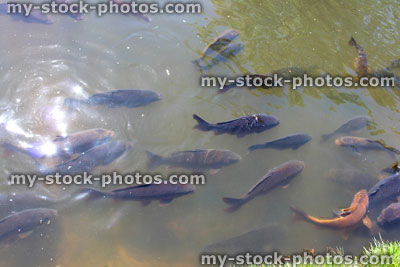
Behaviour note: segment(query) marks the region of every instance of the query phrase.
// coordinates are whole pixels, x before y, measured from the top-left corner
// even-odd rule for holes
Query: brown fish
[[[47,225],[50,220],[57,215],[57,210],[44,208],[39,208],[35,209],[29,209],[14,213],[4,218],[0,222],[0,240],[4,240],[10,238],[17,237],[24,238],[31,234],[35,228],[43,225]]]
[[[252,187],[245,195],[240,198],[232,198],[224,197],[223,201],[231,206],[225,209],[226,212],[232,212],[237,211],[240,207],[254,198],[258,196],[266,193],[270,191],[279,186],[287,186],[295,176],[296,176],[303,170],[305,166],[304,162],[295,160],[291,160],[284,163],[274,168],[267,172],[267,174],[262,177],[257,184]]]
[[[361,46],[357,43],[353,37],[352,36],[348,44],[356,48],[358,53],[358,57],[356,59],[356,65],[357,73],[359,78],[367,76],[369,72],[368,64],[367,60],[367,56],[362,46]]]
[[[291,207],[292,211],[307,221],[313,224],[324,227],[328,228],[337,229],[349,229],[353,228],[357,226],[362,222],[370,229],[372,229],[372,224],[371,220],[367,216],[367,211],[369,204],[369,199],[367,190],[362,190],[355,195],[351,204],[349,208],[343,209],[341,214],[337,217],[331,219],[327,219],[319,218],[308,215],[303,211],[295,207]]]
[[[154,169],[162,165],[167,165],[175,167],[181,167],[194,170],[218,170],[223,167],[239,162],[242,159],[239,155],[228,150],[223,150],[211,149],[205,150],[199,149],[197,150],[193,150],[181,151],[175,152],[165,157],[159,156],[154,154],[150,152],[147,152],[149,162],[148,164],[149,168]]]
[[[393,203],[384,209],[380,214],[377,219],[378,224],[383,227],[390,227],[395,225],[399,223],[400,221],[400,203]]]
[[[381,150],[390,152],[390,155],[393,156],[392,153],[399,154],[400,154],[400,150],[397,149],[389,146],[383,141],[381,140],[376,140],[357,137],[351,136],[345,136],[338,139],[336,139],[335,144],[338,146],[346,147],[351,149],[352,150],[357,153],[360,153],[361,150],[372,150],[379,151]]]

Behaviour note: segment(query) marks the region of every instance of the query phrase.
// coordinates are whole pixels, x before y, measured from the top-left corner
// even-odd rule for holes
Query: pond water
[[[122,202],[107,200],[56,205],[60,215],[47,227],[40,228],[27,238],[3,245],[0,250],[0,266],[198,266],[200,254],[207,245],[233,237],[261,227],[276,225],[283,234],[265,241],[270,249],[290,254],[310,247],[322,252],[328,247],[343,247],[346,252],[358,253],[372,240],[366,231],[356,230],[345,241],[338,232],[320,229],[300,221],[294,221],[289,206],[296,205],[317,216],[330,216],[333,208],[349,206],[355,192],[325,179],[329,169],[355,169],[374,175],[394,161],[385,152],[368,152],[357,155],[345,149],[336,147],[333,140],[321,143],[321,135],[331,132],[344,122],[358,115],[370,116],[375,124],[353,135],[382,140],[394,147],[400,147],[400,90],[395,88],[301,88],[293,91],[289,87],[251,90],[246,88],[234,89],[224,94],[217,94],[217,89],[200,87],[201,74],[192,64],[207,44],[226,29],[238,29],[241,35],[234,43],[244,43],[244,50],[235,57],[202,74],[232,77],[249,73],[266,73],[288,67],[311,69],[343,76],[355,74],[354,61],[357,51],[347,43],[352,35],[367,52],[369,67],[380,70],[400,58],[400,10],[397,0],[314,1],[212,0],[202,2],[204,13],[195,15],[151,15],[151,23],[132,16],[88,14],[78,22],[66,16],[50,16],[54,23],[50,25],[27,23],[14,20],[9,16],[0,16],[0,27],[3,37],[0,41],[2,59],[0,63],[0,99],[1,121],[10,125],[1,138],[27,142],[50,140],[57,136],[92,128],[103,128],[115,131],[116,138],[132,142],[133,150],[109,166],[95,170],[99,172],[148,172],[146,150],[162,155],[181,150],[217,148],[230,150],[242,156],[241,161],[207,177],[206,185],[197,186],[195,193],[175,200],[164,208],[154,203],[145,207],[136,202]],[[250,202],[234,213],[225,213],[222,196],[238,197],[247,192],[269,169],[291,159],[304,160],[306,167],[285,189],[279,188]],[[162,94],[162,101],[134,109],[87,106],[77,110],[69,110],[63,104],[66,97],[84,98],[95,93],[127,88],[147,89]],[[194,113],[211,122],[219,122],[257,113],[269,114],[280,118],[280,125],[270,130],[241,138],[194,130]],[[9,186],[7,178],[12,173],[35,172],[35,161],[20,153],[9,154],[4,151],[0,161],[2,180],[1,191],[7,193],[45,190],[38,186],[33,189]],[[248,155],[248,146],[297,132],[305,132],[313,136],[313,140],[297,150],[258,150]],[[54,186],[44,189],[60,197],[67,195],[71,188]],[[156,171],[164,174],[177,171],[163,166]],[[386,235],[394,240],[400,237],[393,232]]]

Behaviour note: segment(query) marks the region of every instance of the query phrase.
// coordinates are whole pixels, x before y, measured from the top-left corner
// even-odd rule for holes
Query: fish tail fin
[[[146,151],[146,152],[148,159],[148,164],[147,164],[150,169],[155,169],[161,165],[162,165],[164,161],[163,157],[160,156],[148,151]]]
[[[326,141],[332,137],[333,135],[334,137],[334,133],[329,133],[331,134],[325,134],[321,136],[322,140],[322,141]]]
[[[348,43],[349,45],[354,47],[357,48],[358,46],[358,45],[354,38],[353,37],[352,35],[351,38]]]
[[[225,212],[231,213],[237,211],[245,202],[246,201],[241,198],[234,198],[224,197],[223,200],[226,204],[230,205],[230,207],[224,209]]]
[[[90,188],[83,188],[78,194],[78,196],[82,196],[83,195],[87,196],[86,200],[89,201],[95,200],[101,198],[106,197],[106,193],[102,192],[101,191]]]
[[[294,206],[291,206],[290,208],[295,214],[295,219],[301,219],[308,220],[308,215],[302,210]]]
[[[211,130],[212,127],[211,124],[206,121],[197,115],[195,114],[194,113],[193,117],[197,122],[198,124],[193,128],[205,131]]]

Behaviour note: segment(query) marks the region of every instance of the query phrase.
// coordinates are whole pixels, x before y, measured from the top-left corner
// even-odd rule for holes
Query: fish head
[[[162,99],[162,98],[161,94],[157,93],[153,91],[147,90],[143,90],[142,93],[143,98],[144,98],[146,103],[150,103],[158,101]]]
[[[277,117],[269,115],[262,114],[258,114],[254,116],[258,126],[266,129],[274,127],[280,124],[280,120]]]
[[[361,190],[354,196],[353,203],[358,203],[358,204],[363,206],[364,207],[368,207],[369,203],[369,198],[367,190]]]
[[[296,175],[300,173],[305,167],[305,163],[303,161],[293,160],[289,162],[292,169],[293,174]]]
[[[241,156],[233,152],[229,151],[224,151],[224,160],[226,164],[233,164],[239,162],[241,160]]]
[[[339,138],[335,140],[336,147],[337,146],[352,146],[357,144],[361,140],[359,140],[360,138],[349,136],[345,136],[340,138]]]

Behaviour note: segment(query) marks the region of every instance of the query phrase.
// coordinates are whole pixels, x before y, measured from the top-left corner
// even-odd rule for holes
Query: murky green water
[[[327,247],[343,246],[346,251],[358,253],[371,239],[365,231],[355,231],[346,242],[337,232],[317,229],[309,224],[293,221],[289,206],[295,204],[318,216],[330,216],[332,208],[348,206],[355,192],[348,191],[324,178],[326,171],[332,168],[355,168],[373,175],[393,161],[385,153],[369,152],[360,156],[336,147],[333,142],[320,143],[320,135],[332,131],[339,125],[357,115],[369,115],[376,125],[353,135],[383,139],[392,146],[400,147],[400,90],[388,88],[303,88],[296,91],[285,88],[262,90],[237,89],[218,96],[215,88],[201,88],[199,84],[200,74],[190,61],[198,57],[206,44],[227,28],[240,30],[240,40],[246,47],[237,57],[210,70],[207,74],[233,77],[245,73],[266,73],[289,66],[312,68],[339,75],[355,74],[353,64],[356,53],[347,43],[351,35],[365,48],[371,69],[383,68],[400,57],[400,9],[397,1],[317,1],[214,0],[203,1],[204,15],[153,15],[150,24],[129,16],[111,15],[99,18],[92,14],[77,22],[68,17],[52,16],[53,25],[25,24],[1,15],[0,107],[2,120],[11,121],[15,132],[10,138],[28,141],[50,139],[57,135],[98,127],[114,130],[118,138],[133,142],[135,150],[109,167],[97,171],[147,172],[145,149],[164,155],[174,151],[201,148],[215,148],[228,149],[242,155],[242,161],[208,177],[207,185],[197,187],[196,193],[173,201],[167,208],[154,204],[144,207],[135,202],[100,201],[64,207],[51,226],[40,229],[28,238],[0,247],[0,266],[197,266],[200,253],[205,246],[269,224],[278,223],[285,234],[280,238],[268,240],[272,248],[288,254],[308,247],[323,251]],[[222,196],[241,196],[270,169],[292,158],[304,161],[307,168],[285,189],[279,189],[255,199],[233,214],[224,214]],[[71,112],[62,105],[65,97],[84,97],[95,93],[124,88],[139,88],[153,90],[163,95],[163,101],[135,109],[113,109],[90,107]],[[196,124],[191,116],[195,113],[214,123],[256,113],[272,114],[280,118],[281,125],[258,135],[250,135],[241,139],[228,135],[217,136],[191,129]],[[248,155],[246,147],[297,132],[307,132],[313,136],[313,141],[296,151],[261,150]],[[2,157],[0,162],[3,185],[1,191],[8,192],[27,189],[7,186],[7,178],[10,173],[35,171],[34,161],[27,157],[16,154]],[[51,187],[52,192],[61,195],[67,190]],[[165,174],[172,171],[161,167],[160,172]],[[392,231],[388,236],[395,239],[399,237]]]

